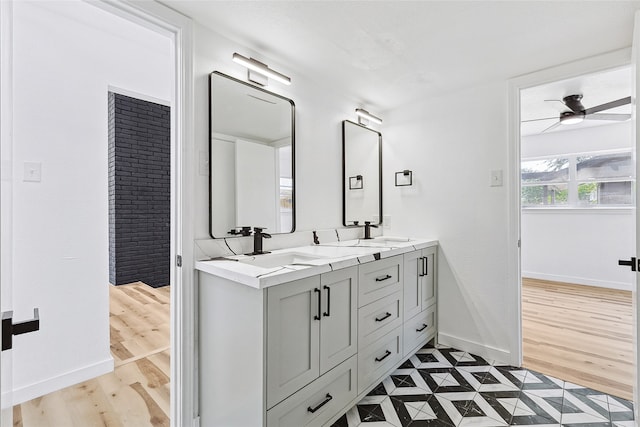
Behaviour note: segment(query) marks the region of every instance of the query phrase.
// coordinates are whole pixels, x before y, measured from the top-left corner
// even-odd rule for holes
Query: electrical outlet
[[[391,224],[391,216],[389,215],[383,215],[383,228],[387,228],[386,229],[390,228]]]

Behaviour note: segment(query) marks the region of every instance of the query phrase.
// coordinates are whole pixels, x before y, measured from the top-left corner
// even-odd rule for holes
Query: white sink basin
[[[239,262],[263,268],[271,268],[288,265],[321,265],[325,263],[326,257],[296,252],[287,252],[285,253],[267,254],[237,258]]]
[[[399,237],[381,236],[373,238],[373,241],[382,242],[386,244],[390,243],[411,242],[413,240],[409,238]]]
[[[339,245],[333,246],[331,244],[327,246],[318,245],[299,248],[301,253],[324,258],[339,258],[353,256],[365,255],[373,252],[371,249],[361,248],[351,245],[347,245],[343,246]]]
[[[415,240],[408,238],[402,237],[380,236],[372,239],[361,239],[349,241],[339,242],[340,246],[347,247],[352,247],[375,248],[373,247],[381,248],[385,247],[387,248],[400,247],[410,245]]]

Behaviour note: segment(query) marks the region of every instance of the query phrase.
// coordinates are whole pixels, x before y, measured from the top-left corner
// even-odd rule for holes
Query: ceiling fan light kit
[[[562,112],[560,118],[560,123],[564,125],[571,125],[580,123],[584,121],[585,115],[582,113],[566,112]]]

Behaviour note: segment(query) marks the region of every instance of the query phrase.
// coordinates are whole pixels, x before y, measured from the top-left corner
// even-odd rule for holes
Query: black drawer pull
[[[387,312],[386,313],[383,317],[379,318],[375,318],[376,323],[377,322],[380,322],[386,319],[392,315],[391,313]]]
[[[392,276],[387,274],[388,275],[378,277],[374,280],[377,282],[379,282],[392,278]]]
[[[418,329],[416,329],[416,332],[420,332],[424,330],[428,327],[428,325],[423,323],[422,327]]]
[[[314,413],[325,405],[334,398],[328,393],[327,392],[325,400],[319,404],[314,408],[313,409],[310,405],[307,409],[308,412],[313,413]]]
[[[419,271],[418,277],[422,277],[425,276],[424,267],[424,257],[420,257],[419,259],[418,257],[418,269],[422,271],[420,273]],[[420,268],[421,266],[421,270]]]
[[[376,362],[380,362],[385,359],[390,355],[392,354],[391,351],[387,350],[386,349],[385,355],[380,358],[376,357],[375,360]]]
[[[314,320],[320,320],[321,318],[321,290],[317,288],[314,288],[314,292],[319,294],[318,295],[317,313],[318,314],[314,316]]]

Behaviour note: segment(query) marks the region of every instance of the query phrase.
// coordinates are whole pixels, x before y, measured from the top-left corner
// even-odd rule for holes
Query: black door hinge
[[[181,255],[177,255],[176,258],[176,263],[177,267],[182,267],[182,259]]]
[[[13,335],[18,335],[33,332],[39,330],[39,309],[34,307],[34,318],[30,320],[16,323],[13,323],[13,311],[2,312],[2,351],[4,351],[12,348]]]

